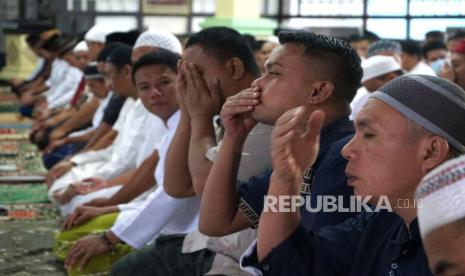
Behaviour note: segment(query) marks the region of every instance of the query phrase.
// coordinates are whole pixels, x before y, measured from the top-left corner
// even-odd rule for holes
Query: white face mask
[[[444,65],[447,61],[446,59],[438,59],[431,63],[430,64],[431,67],[436,74],[440,74],[439,73],[442,69]]]

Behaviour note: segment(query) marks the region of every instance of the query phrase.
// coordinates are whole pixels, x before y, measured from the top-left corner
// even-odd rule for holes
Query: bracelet
[[[111,242],[108,238],[106,234],[106,232],[102,232],[102,234],[100,236],[101,240],[109,247],[110,247],[111,251],[111,255],[113,255],[113,257],[116,253],[116,248]]]

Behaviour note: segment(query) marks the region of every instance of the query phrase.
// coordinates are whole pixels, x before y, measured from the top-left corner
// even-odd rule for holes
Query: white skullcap
[[[133,49],[145,46],[162,48],[169,51],[180,54],[182,53],[182,47],[180,41],[171,33],[166,31],[156,30],[148,30],[150,31],[143,32],[138,38],[134,45]]]
[[[361,81],[362,83],[366,81],[383,75],[394,71],[401,70],[400,66],[392,56],[388,56],[376,55],[362,61],[363,77]]]
[[[433,170],[424,177],[416,191],[416,197],[419,202],[418,213],[418,220],[422,237],[424,237],[432,231],[452,222],[465,218],[465,155],[448,161]]]
[[[266,42],[270,42],[278,44],[280,44],[279,39],[277,36],[269,36],[268,38],[267,36]]]
[[[112,30],[112,29],[108,27],[101,25],[94,25],[92,28],[87,31],[84,38],[86,41],[95,42],[105,43],[106,41],[106,36],[113,31]]]
[[[73,48],[73,52],[86,51],[88,51],[88,47],[86,42],[85,41],[81,41]]]

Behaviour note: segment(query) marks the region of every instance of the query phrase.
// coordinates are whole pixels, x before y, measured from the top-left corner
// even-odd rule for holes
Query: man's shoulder
[[[354,134],[352,133],[347,133],[347,134],[332,142],[329,146],[322,157],[320,166],[323,167],[336,165],[340,163],[344,163],[344,164],[348,161],[342,156],[341,151],[346,144],[352,139]]]

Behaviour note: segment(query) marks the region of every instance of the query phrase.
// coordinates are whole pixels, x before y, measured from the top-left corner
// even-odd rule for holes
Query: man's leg
[[[211,267],[215,253],[208,250],[202,250],[197,252],[182,254],[182,248],[184,235],[173,235],[158,238],[154,244],[146,247],[138,251],[135,251],[127,255],[116,262],[113,267],[110,275],[114,276],[131,275],[161,275],[165,276],[176,275],[183,275],[192,276],[203,275],[209,271]]]
[[[114,223],[119,213],[112,213],[99,216],[79,226],[73,228],[69,230],[65,231],[58,232],[55,238],[53,246],[53,251],[59,260],[64,260],[69,250],[76,240],[82,237],[92,233],[97,233],[102,232],[110,228]]]

